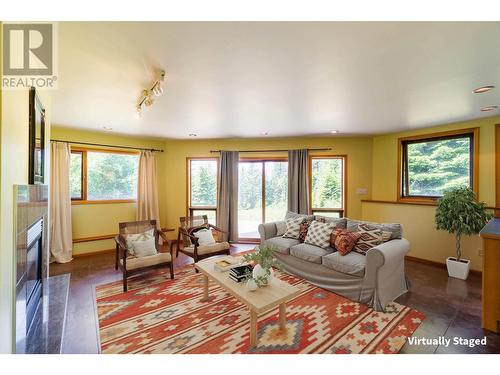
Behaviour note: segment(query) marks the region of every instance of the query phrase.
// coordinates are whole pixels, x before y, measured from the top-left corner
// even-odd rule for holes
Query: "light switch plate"
[[[357,188],[356,190],[356,194],[359,195],[367,195],[368,193],[368,189],[366,188]]]

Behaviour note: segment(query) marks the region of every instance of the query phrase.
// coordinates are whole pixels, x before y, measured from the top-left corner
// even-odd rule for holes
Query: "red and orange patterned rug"
[[[286,274],[277,274],[282,279],[300,288],[302,293],[287,304],[287,330],[279,329],[277,309],[260,317],[258,323],[259,345],[253,348],[249,347],[249,310],[215,283],[210,284],[210,302],[202,302],[203,282],[201,274],[195,274],[192,266],[176,272],[176,280],[169,280],[167,273],[150,274],[129,280],[129,292],[123,293],[121,281],[95,287],[96,292],[101,349],[102,353],[280,353],[288,354],[299,353],[397,353],[425,318],[422,313],[396,303],[388,304],[386,313],[377,312],[370,308],[314,286],[308,282]]]

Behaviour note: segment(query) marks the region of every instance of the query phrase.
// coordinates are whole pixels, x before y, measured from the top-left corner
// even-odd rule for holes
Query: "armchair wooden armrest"
[[[119,234],[114,237],[116,238],[114,238],[117,245],[122,248],[125,249],[127,248],[126,240]]]
[[[218,227],[214,225],[210,224],[207,225],[211,228],[212,228],[217,231],[221,233],[227,234],[230,232],[225,231]]]
[[[195,246],[198,246],[198,238],[192,235],[188,234],[185,230],[180,228],[179,231],[179,233],[183,236],[188,237]]]

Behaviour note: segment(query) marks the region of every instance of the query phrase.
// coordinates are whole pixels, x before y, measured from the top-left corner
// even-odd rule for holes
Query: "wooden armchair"
[[[148,270],[166,267],[169,267],[171,280],[174,277],[172,249],[171,242],[164,233],[156,228],[156,220],[145,220],[147,221],[127,222],[119,223],[119,233],[115,238],[116,246],[115,269],[121,268],[123,275],[123,291],[127,292],[127,278],[132,275],[138,274]],[[129,252],[127,241],[127,236],[133,234],[140,234],[148,231],[153,229],[157,254],[143,257],[136,257]],[[167,245],[169,252],[160,252],[159,241],[160,236]]]
[[[219,242],[209,245],[199,245],[198,239],[194,234],[201,229],[209,229],[218,233],[219,235],[226,232],[219,228],[213,225],[208,223],[208,219],[206,215],[199,215],[201,216],[184,217],[180,217],[180,226],[178,232],[176,257],[180,252],[194,259],[195,262],[216,255],[230,254],[230,246],[228,242]]]

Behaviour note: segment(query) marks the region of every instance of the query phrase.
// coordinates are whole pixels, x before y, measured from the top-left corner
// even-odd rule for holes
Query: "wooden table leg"
[[[258,319],[257,313],[251,310],[250,311],[250,346],[253,347],[257,345],[258,344],[257,331],[257,317]]]
[[[279,323],[280,329],[286,329],[286,307],[285,303],[281,303],[279,306]]]
[[[203,274],[204,286],[202,302],[205,302],[209,300],[209,281],[208,276],[204,275]]]

